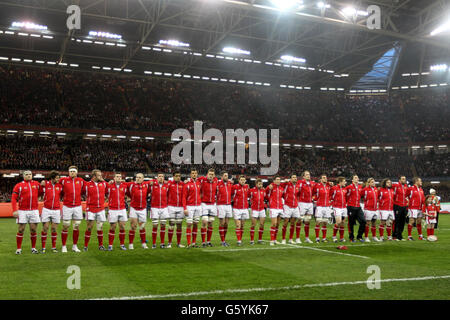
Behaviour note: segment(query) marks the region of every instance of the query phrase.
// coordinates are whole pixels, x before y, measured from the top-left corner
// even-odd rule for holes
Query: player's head
[[[422,185],[422,181],[421,178],[417,177],[414,177],[413,180],[413,184],[419,187],[423,186]]]
[[[195,179],[193,180],[197,179],[198,173],[199,172],[195,169],[191,169],[190,175],[191,179]]]
[[[173,179],[176,183],[177,182],[181,181],[181,173],[179,171],[175,171],[173,174]]]
[[[382,180],[381,185],[382,188],[390,188],[392,185],[392,183],[390,179],[386,178]]]
[[[291,174],[290,179],[290,180],[293,184],[297,183],[297,179],[298,181],[297,176],[296,174]]]
[[[255,182],[255,184],[258,189],[262,188],[263,184],[262,179],[258,178],[257,178]]]
[[[436,190],[432,188],[431,188],[429,192],[431,196],[432,195],[435,196],[436,194]]]
[[[227,182],[228,180],[228,172],[224,171],[221,173],[221,177],[222,181]]]
[[[320,182],[323,183],[327,183],[327,175],[325,174],[321,174],[320,177]]]
[[[399,182],[402,184],[406,184],[407,180],[406,181],[406,176],[400,176],[399,178]]]
[[[280,176],[275,176],[273,180],[273,183],[277,185],[280,185],[281,181],[281,180]]]
[[[359,183],[359,179],[358,175],[354,174],[352,176],[352,182],[353,184],[357,184]]]
[[[58,183],[60,179],[60,175],[59,172],[55,171],[51,171],[49,175],[49,179],[50,179],[52,183]]]
[[[23,175],[24,181],[28,181],[32,180],[32,172],[29,170],[25,170],[22,175]]]
[[[95,182],[101,181],[102,179],[102,172],[100,170],[96,169],[94,169],[93,171],[92,169],[91,175],[91,179]]]
[[[158,183],[162,184],[164,181],[164,173],[160,172],[157,174],[157,179]]]
[[[343,177],[341,176],[337,178],[337,184],[342,187],[344,187],[346,184],[346,179]]]
[[[239,183],[240,185],[244,185],[246,181],[246,179],[244,175],[240,175],[239,178]]]
[[[432,195],[428,195],[425,200],[427,205],[431,204],[433,200],[433,196]]]
[[[310,180],[310,172],[308,171],[304,171],[302,176],[304,176],[302,177],[306,180]]]
[[[210,181],[211,180],[215,177],[215,170],[211,168],[211,170],[210,168],[207,173],[207,177]]]
[[[374,178],[368,178],[366,184],[366,186],[374,187],[375,186],[375,182]]]
[[[78,170],[79,169],[75,166],[73,165],[68,168],[69,177],[73,178],[77,176]]]
[[[114,177],[115,184],[116,183],[120,183],[122,180],[122,173],[118,172],[115,172]]]
[[[143,173],[137,173],[135,177],[135,179],[136,183],[140,184],[144,181],[144,177]]]

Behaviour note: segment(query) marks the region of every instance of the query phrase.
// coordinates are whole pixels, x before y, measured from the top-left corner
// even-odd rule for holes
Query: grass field
[[[97,238],[93,236],[90,243],[90,252],[54,254],[49,251],[45,254],[31,255],[28,227],[23,242],[23,255],[15,255],[15,243],[16,225],[14,219],[0,219],[0,299],[85,299],[138,297],[142,299],[450,299],[450,216],[441,215],[440,230],[436,231],[439,241],[432,243],[426,241],[355,244],[346,243],[348,251],[337,250],[334,243],[269,246],[268,241],[261,245],[249,246],[248,225],[245,230],[243,247],[235,247],[235,235],[232,221],[226,238],[231,245],[228,249],[220,247],[217,223],[214,230],[212,248],[187,249],[183,248],[144,250],[138,245],[138,234],[135,241],[135,251],[118,251],[118,236],[116,232],[115,250],[111,252],[97,251]],[[369,290],[365,282],[369,276],[366,268],[371,265],[379,266],[381,273],[381,289]],[[81,289],[69,290],[66,285],[69,275],[66,269],[71,265],[78,265],[81,271]],[[79,246],[81,250],[84,237],[85,221],[81,227]],[[264,239],[269,239],[269,224],[267,224]],[[71,232],[68,241],[68,249],[71,249]],[[103,231],[107,242],[107,225]],[[40,248],[40,228],[37,248]],[[60,234],[58,234],[58,248],[60,248]],[[47,242],[48,250],[51,243],[49,238]],[[151,233],[147,225],[147,237]],[[421,277],[438,277],[425,279]]]

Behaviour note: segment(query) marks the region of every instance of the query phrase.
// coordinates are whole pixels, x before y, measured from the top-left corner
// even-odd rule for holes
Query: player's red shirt
[[[151,195],[151,207],[154,208],[166,208],[168,205],[168,193],[169,187],[168,183],[164,183],[160,184],[157,180],[153,180],[153,185],[149,186],[150,187],[149,192]],[[180,205],[180,207],[182,203],[181,201]]]
[[[376,188],[374,187],[365,187],[362,191],[362,196],[364,200],[364,208],[365,210],[376,211],[378,208],[378,192]]]
[[[144,182],[139,184],[135,182],[129,182],[128,184],[127,191],[127,195],[131,198],[130,205],[130,206],[136,210],[142,210],[147,208],[147,196],[150,192],[150,186],[148,183],[144,183]]]
[[[248,208],[249,186],[247,185],[236,184],[232,186],[232,190],[233,196],[232,194],[233,204],[233,208],[238,209],[248,209]]]
[[[107,189],[107,182],[99,182],[89,181],[84,183],[83,190],[83,194],[86,195],[86,211],[96,213],[104,210],[105,196]]]
[[[43,195],[44,207],[45,208],[51,210],[59,210],[60,208],[60,202],[62,189],[62,185],[59,183],[54,184],[50,181],[45,181],[45,186],[40,186],[40,190],[39,191],[40,195]]]
[[[441,208],[440,201],[440,197],[439,197],[435,195],[431,195],[432,203],[433,204],[436,206],[437,212],[440,212]]]
[[[183,191],[184,183],[181,181],[177,182],[173,181],[169,181],[168,184],[168,205],[170,206],[179,207],[183,207]]]
[[[83,186],[85,182],[83,178],[77,177],[73,178],[69,177],[62,177],[59,182],[63,187],[63,205],[67,207],[77,207],[81,205],[81,195]]]
[[[362,188],[363,187],[358,184],[356,185],[352,183],[353,184],[351,184],[345,188],[346,192],[346,196],[347,206],[358,207],[360,207],[360,202],[362,195]]]
[[[255,187],[249,190],[249,197],[251,201],[251,209],[256,211],[260,211],[265,209],[265,205],[264,201],[266,196],[266,192],[264,188],[258,189]]]
[[[189,206],[199,206],[201,203],[201,195],[200,191],[201,185],[201,181],[197,179],[196,181],[195,181],[191,179],[189,181],[184,184],[183,191],[183,198],[182,198],[184,210],[186,210],[188,205]]]
[[[299,190],[298,198],[298,202],[307,203],[312,203],[312,190],[316,182],[312,181],[308,181],[304,179],[297,182]]]
[[[269,203],[269,208],[274,209],[283,209],[283,202],[282,198],[283,194],[283,188],[281,185],[277,185],[274,183],[272,183],[273,189],[269,189],[270,185],[266,188],[266,199],[268,199]]]
[[[218,183],[218,179],[215,177],[210,181],[205,177],[200,177],[199,179],[201,182],[201,202],[207,204],[215,204],[216,200],[217,187]]]
[[[13,212],[20,210],[38,210],[38,203],[39,189],[40,185],[39,182],[32,180],[29,181],[23,181],[16,184],[13,189],[11,201],[12,207]],[[20,203],[17,207],[17,200]]]
[[[347,205],[346,200],[346,192],[345,187],[342,187],[338,185],[336,185],[331,188],[331,196],[330,200],[331,204],[334,208],[346,208]]]
[[[217,187],[217,205],[231,205],[232,189],[233,184],[229,181],[225,182],[221,180],[221,181],[218,182]]]
[[[296,208],[298,205],[299,189],[299,185],[297,184],[294,185],[292,182],[286,182],[288,183],[283,183],[282,186],[284,188],[283,193],[284,204],[290,207],[291,208]]]
[[[379,203],[379,210],[389,211],[393,211],[394,199],[394,190],[391,188],[380,188],[379,193],[378,199]]]
[[[427,217],[430,219],[436,218],[438,211],[438,207],[435,205],[433,204],[431,204],[426,206],[426,213],[432,217]]]
[[[408,187],[406,184],[397,183],[393,183],[392,187],[394,194],[394,205],[400,206],[404,207],[407,206],[407,199],[406,194]]]
[[[315,204],[319,207],[328,207],[331,205],[330,202],[330,194],[331,189],[330,185],[321,183],[316,183],[314,187],[313,188],[313,194],[316,198],[317,203]]]
[[[414,185],[414,186],[408,188],[406,194],[409,199],[409,204],[408,208],[410,209],[419,210],[423,210],[425,205],[425,198],[424,193],[422,188]]]
[[[115,182],[111,184],[108,184],[107,194],[108,198],[108,206],[110,210],[122,210],[126,208],[125,203],[125,195],[127,191],[128,186],[128,182],[121,182],[120,184],[116,184]]]

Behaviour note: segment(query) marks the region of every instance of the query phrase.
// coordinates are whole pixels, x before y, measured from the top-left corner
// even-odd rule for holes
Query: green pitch
[[[116,235],[115,251],[101,252],[97,250],[96,232],[93,232],[88,252],[55,254],[50,251],[51,239],[47,240],[47,254],[31,255],[28,227],[23,242],[23,255],[15,255],[15,243],[16,225],[14,219],[0,219],[0,299],[89,299],[119,297],[135,297],[163,299],[450,299],[450,216],[441,215],[440,230],[435,232],[439,239],[435,244],[426,241],[355,244],[345,243],[349,249],[345,251],[337,250],[334,243],[269,246],[268,242],[261,245],[249,246],[249,225],[245,227],[242,248],[235,245],[234,221],[230,225],[226,239],[232,245],[228,248],[220,247],[217,222],[214,228],[213,240],[214,248],[194,249],[181,248],[144,250],[140,247],[138,233],[135,242],[135,251],[118,251],[118,231]],[[381,273],[381,288],[369,290],[366,283],[369,276],[366,269],[371,265],[379,266]],[[81,289],[67,289],[68,274],[66,269],[72,265],[79,266],[81,273]],[[82,222],[79,245],[82,250],[85,222]],[[266,223],[264,239],[268,241],[270,225]],[[104,226],[104,240],[107,245],[108,226]],[[72,243],[70,231],[67,247],[70,251]],[[147,225],[147,239],[151,238],[150,225]],[[37,248],[40,249],[40,230],[39,226]],[[60,249],[60,234],[58,234],[58,249]],[[330,227],[328,234],[330,241],[332,232]],[[425,280],[421,277],[437,277]],[[412,232],[417,240],[416,229]],[[302,227],[301,239],[305,232]],[[310,233],[314,237],[314,228]]]

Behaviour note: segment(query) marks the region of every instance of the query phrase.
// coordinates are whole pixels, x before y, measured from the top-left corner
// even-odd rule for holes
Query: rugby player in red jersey
[[[413,179],[413,186],[408,188],[406,195],[409,200],[409,211],[408,236],[408,240],[412,241],[413,239],[411,234],[413,228],[413,224],[416,223],[416,227],[419,235],[419,240],[424,240],[422,232],[422,227],[421,223],[422,217],[422,213],[425,207],[425,198],[424,193],[422,187],[422,182],[421,178],[415,177]]]
[[[376,237],[376,220],[380,219],[378,209],[378,191],[375,185],[375,181],[373,178],[369,178],[366,183],[366,187],[362,191],[362,197],[364,201],[364,209],[365,219],[367,222],[365,229],[365,242],[371,242],[368,236],[369,232],[369,224],[371,227],[372,237],[373,241],[377,242],[381,241]]]
[[[302,176],[303,180],[298,181],[299,192],[298,203],[300,218],[297,222],[296,227],[297,236],[296,243],[301,243],[299,235],[300,235],[301,222],[304,221],[305,241],[307,243],[313,243],[309,238],[310,222],[314,212],[314,209],[312,197],[312,190],[316,182],[311,181],[310,171],[304,171]]]
[[[186,217],[186,230],[187,248],[198,247],[196,244],[198,225],[201,215],[201,182],[198,178],[198,173],[196,169],[191,169],[190,178],[189,180],[185,182],[183,189],[183,201],[184,213]]]
[[[153,228],[152,231],[152,249],[156,249],[156,241],[157,237],[158,223],[160,226],[160,248],[166,248],[165,243],[165,232],[167,220],[169,219],[168,202],[168,183],[165,182],[164,173],[158,173],[156,182],[153,180],[149,182],[150,186],[149,190],[149,194],[151,194],[151,216]]]
[[[250,232],[250,244],[253,245],[254,243],[254,238],[255,228],[258,221],[259,223],[259,227],[258,244],[262,244],[262,240],[264,229],[265,218],[266,216],[265,209],[265,205],[264,201],[266,196],[266,192],[264,188],[263,189],[263,184],[262,180],[258,178],[255,182],[255,187],[249,190],[249,198],[251,202],[252,218]]]
[[[108,201],[108,222],[110,223],[108,251],[112,251],[115,236],[115,232],[117,223],[119,224],[119,230],[120,250],[127,250],[124,243],[126,234],[125,227],[126,222],[128,221],[126,208],[125,203],[125,197],[127,190],[128,183],[123,180],[121,173],[115,173],[114,178],[108,185],[107,193]]]
[[[316,236],[316,243],[320,242],[319,232],[320,234],[320,227],[322,230],[322,242],[328,242],[326,237],[327,231],[327,224],[331,216],[332,211],[331,207],[330,198],[330,193],[331,187],[327,180],[327,176],[323,173],[320,177],[320,181],[313,187],[313,194],[316,199],[316,214],[315,212],[316,224],[315,230]]]
[[[185,246],[181,244],[182,230],[182,223],[185,216],[184,214],[183,201],[183,194],[184,182],[181,181],[181,173],[177,171],[173,173],[173,180],[168,182],[168,211],[169,215],[168,238],[168,244],[167,248],[172,248],[172,241],[175,224],[176,226],[177,247],[181,248]]]
[[[392,224],[395,219],[393,208],[394,204],[394,192],[392,187],[392,183],[390,179],[383,179],[381,183],[381,187],[379,190],[378,201],[379,211],[381,218],[379,228],[380,240],[385,242],[384,232],[385,227],[389,241],[393,240],[392,235]]]
[[[334,213],[335,220],[335,224],[333,230],[333,243],[338,241],[336,236],[338,229],[340,234],[339,242],[345,242],[344,235],[345,228],[344,224],[347,217],[347,213],[346,192],[345,188],[346,184],[346,179],[343,177],[337,177],[337,185],[331,188],[331,203]]]
[[[211,239],[213,231],[213,222],[217,214],[216,199],[218,180],[215,176],[215,172],[214,169],[209,169],[206,177],[199,178],[201,181],[201,196],[202,218],[202,226],[201,230],[202,242],[202,247],[212,247]]]
[[[236,228],[235,229],[237,240],[237,244],[239,247],[242,243],[242,237],[244,230],[244,226],[245,220],[249,219],[248,201],[249,193],[249,187],[246,183],[246,179],[244,175],[240,175],[238,181],[239,183],[232,186],[232,191],[233,213]]]
[[[289,182],[282,183],[284,204],[282,217],[283,221],[282,234],[282,244],[286,244],[286,237],[287,227],[290,221],[289,243],[293,245],[293,235],[297,220],[300,216],[298,205],[298,201],[299,189],[297,182],[297,174],[291,174]],[[301,243],[299,236],[297,243]]]
[[[270,244],[272,246],[278,244],[277,237],[278,229],[282,214],[283,214],[283,189],[281,185],[280,186],[281,180],[280,176],[275,176],[272,183],[266,188],[266,198],[269,202],[269,209],[271,221],[271,226],[270,235],[271,239]]]
[[[232,181],[228,179],[228,172],[222,172],[221,180],[218,182],[217,189],[217,209],[219,221],[219,232],[221,240],[221,245],[225,247],[230,246],[226,241],[226,234],[227,232],[229,219],[233,217],[233,210],[231,205],[232,191]]]

